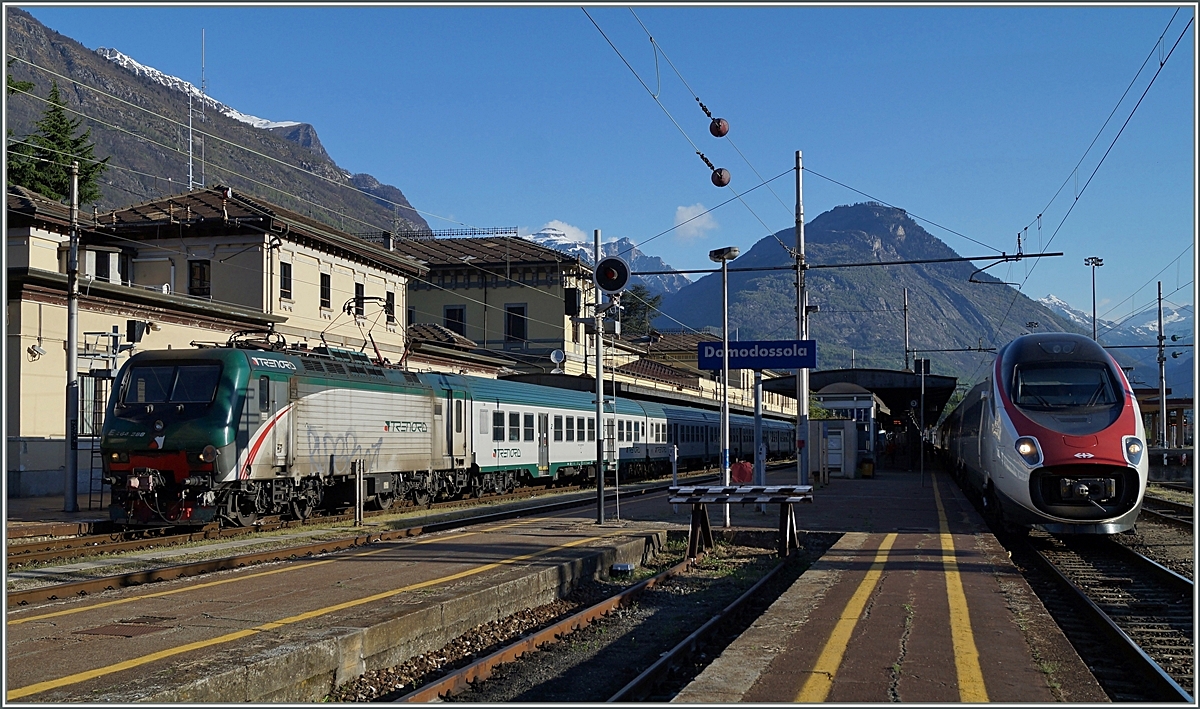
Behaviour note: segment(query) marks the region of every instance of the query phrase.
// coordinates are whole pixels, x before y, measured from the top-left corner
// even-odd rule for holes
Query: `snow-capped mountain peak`
[[[209,108],[231,118],[258,128],[269,129],[296,126],[302,123],[294,121],[273,121],[240,112],[202,93],[197,87],[182,79],[164,73],[158,70],[140,63],[116,49],[101,47],[95,53],[140,76],[146,77],[164,86],[190,95],[201,103],[201,108]]]

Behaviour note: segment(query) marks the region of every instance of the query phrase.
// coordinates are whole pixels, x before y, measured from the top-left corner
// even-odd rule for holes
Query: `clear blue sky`
[[[1075,199],[1074,178],[1048,208],[1147,57],[1153,56],[1077,171],[1081,189],[1195,11],[1189,4],[1167,28],[1175,7],[641,7],[635,11],[684,78],[714,113],[729,119],[734,143],[764,178],[786,172],[802,149],[806,167],[995,248],[1013,253],[1016,233],[1031,223],[1026,250],[1064,251],[1066,256],[1041,261],[1022,288],[1034,299],[1052,292],[1082,310],[1091,308],[1091,274],[1082,259],[1095,255],[1106,261],[1096,274],[1100,315],[1116,318],[1152,301],[1158,277],[1174,303],[1191,303],[1196,240],[1195,27],[1187,32],[1051,244],[1050,237]],[[674,226],[679,215],[708,209],[735,195],[714,187],[693,148],[579,7],[24,7],[47,26],[92,48],[114,47],[143,63],[199,84],[201,27],[206,29],[208,93],[234,108],[263,118],[309,122],[337,164],[399,187],[433,227],[516,226],[532,232],[551,222],[641,242]],[[707,268],[707,250],[731,244],[747,249],[763,236],[793,223],[794,179],[788,175],[763,188],[643,247],[678,268]],[[653,91],[694,143],[733,174],[732,187],[742,193],[761,182],[729,142],[708,136],[707,118],[660,54],[658,75],[651,43],[628,7],[589,7],[590,14]],[[803,184],[806,218],[866,198],[808,173]],[[992,252],[926,222],[925,227],[964,256]],[[990,270],[1008,282],[1025,280],[1028,264]],[[1034,218],[1045,209],[1040,236]]]

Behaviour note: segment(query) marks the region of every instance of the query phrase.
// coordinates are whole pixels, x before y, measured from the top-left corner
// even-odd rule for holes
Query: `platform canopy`
[[[834,383],[847,383],[856,385],[878,396],[890,411],[892,420],[907,421],[910,410],[914,421],[920,421],[919,406],[913,406],[912,401],[920,401],[921,385],[921,376],[912,372],[892,370],[855,368],[847,369],[812,371],[809,376],[810,392],[817,392]],[[930,374],[925,376],[925,421],[928,427],[936,423],[957,385],[957,377]],[[764,380],[763,389],[794,398],[796,393],[795,375]]]

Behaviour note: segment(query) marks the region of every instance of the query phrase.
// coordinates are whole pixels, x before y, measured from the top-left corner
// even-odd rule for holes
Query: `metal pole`
[[[67,270],[67,334],[66,338],[67,370],[65,434],[64,495],[64,512],[78,512],[78,442],[79,390],[77,353],[78,327],[78,258],[79,236],[78,216],[79,184],[79,164],[76,160],[71,166],[70,211],[70,231]]]
[[[1165,449],[1169,447],[1167,441],[1167,408],[1165,374],[1165,340],[1163,324],[1162,295],[1161,281],[1158,281],[1158,354],[1159,376],[1159,390],[1160,410],[1158,431],[1159,437],[1159,445]]]
[[[925,422],[925,377],[928,360],[914,360],[919,361],[921,388],[920,413],[920,429],[918,439],[920,454],[920,476],[922,488],[924,486],[924,444]]]
[[[807,298],[805,280],[806,263],[805,258],[804,215],[802,196],[802,151],[796,151],[795,156],[796,184],[796,204],[795,227],[797,254],[797,335],[800,340],[808,340],[807,307]],[[803,485],[809,484],[808,458],[807,454],[809,405],[809,371],[801,367],[797,372],[797,416],[796,447],[798,484]]]
[[[351,461],[354,471],[356,495],[355,496],[355,526],[362,526],[364,517],[363,512],[364,505],[363,500],[363,468],[362,461]]]
[[[910,352],[909,333],[908,306],[908,288],[903,288],[903,309],[904,331],[904,370],[909,371],[909,356]]]
[[[1095,276],[1095,264],[1093,263],[1091,268],[1092,274],[1092,284],[1093,318],[1093,340],[1097,340],[1097,327],[1096,323],[1097,319],[1096,312],[1096,299]]]
[[[721,418],[721,476],[722,486],[730,485],[729,428],[729,387],[728,383],[729,375],[728,348],[729,343],[728,330],[728,286],[727,282],[728,266],[728,259],[722,259],[722,336],[723,340],[722,355],[722,395]],[[729,503],[724,503],[724,527],[728,528],[731,524]]]
[[[597,524],[603,524],[605,520],[604,499],[604,473],[605,443],[603,409],[604,394],[603,377],[603,317],[599,311],[601,298],[598,285],[595,290],[594,320],[595,330],[596,412],[596,442],[597,446],[596,461],[597,489]],[[600,259],[601,230],[597,229],[594,232],[594,264],[598,264]]]
[[[765,485],[765,466],[766,458],[762,441],[762,370],[754,370],[754,468],[755,473],[754,484],[761,486]],[[765,503],[758,506],[760,512],[765,511]]]
[[[672,444],[670,451],[670,459],[672,470],[672,487],[678,487],[678,447],[676,444]],[[674,503],[673,508],[673,514],[678,514],[678,505]]]

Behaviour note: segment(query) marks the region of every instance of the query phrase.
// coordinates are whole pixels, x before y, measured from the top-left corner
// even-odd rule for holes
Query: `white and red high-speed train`
[[[1065,333],[1046,333],[1018,337],[999,351],[988,378],[972,389],[941,425],[939,438],[948,462],[966,485],[980,493],[986,511],[1008,526],[1043,529],[1051,533],[1112,534],[1132,528],[1140,511],[1148,473],[1144,427],[1137,402],[1124,372],[1104,349],[1087,337]]]

